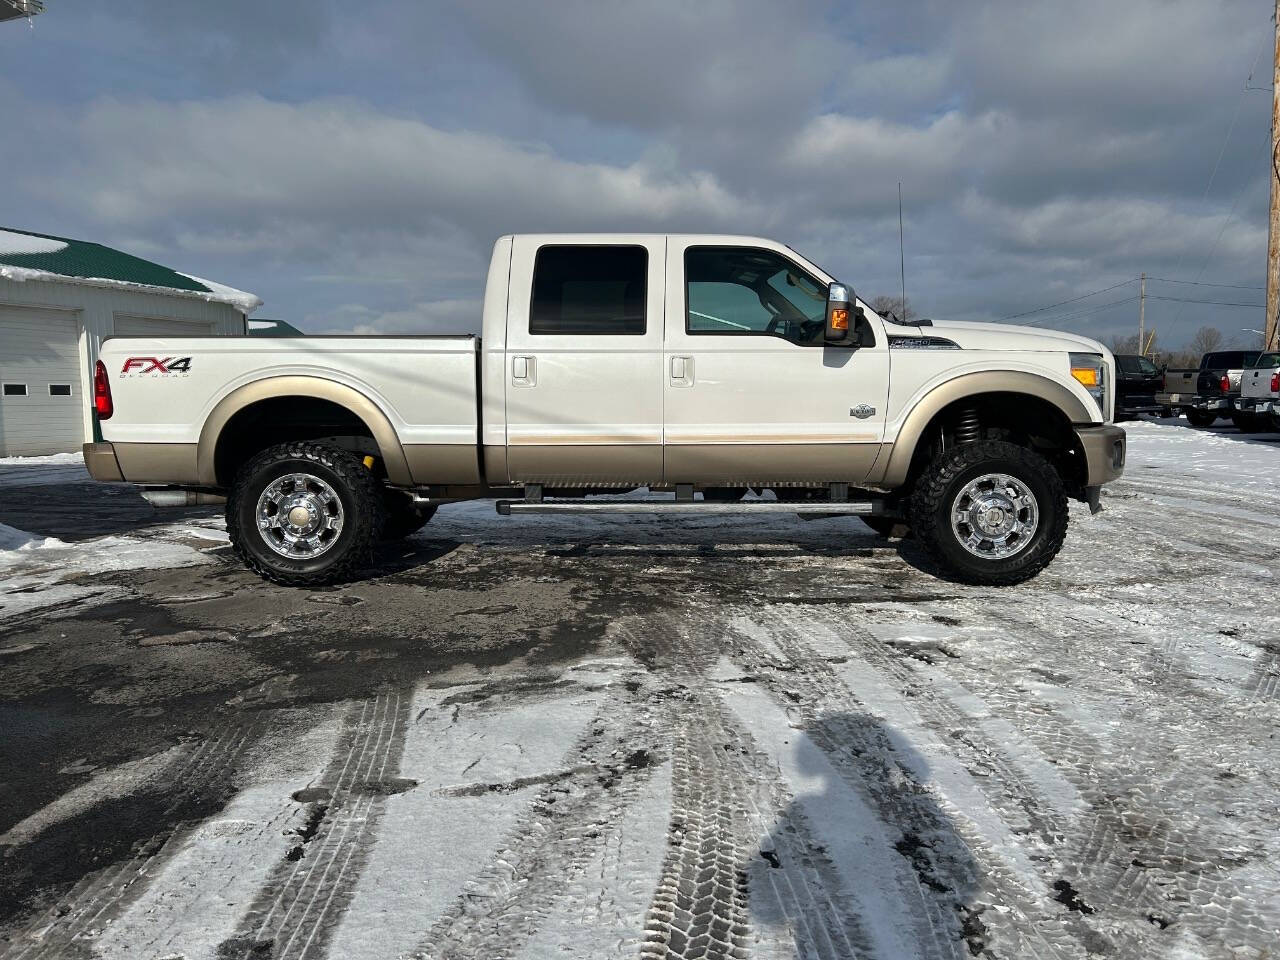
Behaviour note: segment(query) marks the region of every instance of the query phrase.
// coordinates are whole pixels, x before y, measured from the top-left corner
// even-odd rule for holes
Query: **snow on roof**
[[[67,248],[67,242],[46,237],[0,229],[0,256],[57,253]]]
[[[99,244],[11,229],[0,228],[0,278],[20,282],[29,280],[66,282],[105,287],[121,287],[148,292],[157,292],[228,304],[246,315],[262,305],[261,299],[252,294],[221,284],[180,273],[162,265]]]

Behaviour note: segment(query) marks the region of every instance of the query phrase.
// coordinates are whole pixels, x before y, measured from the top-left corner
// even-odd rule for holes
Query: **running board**
[[[501,515],[559,513],[648,514],[767,514],[870,515],[882,512],[882,504],[869,501],[827,501],[817,500],[794,502],[755,500],[732,502],[715,502],[683,500],[602,500],[567,499],[563,500],[500,500],[496,502],[496,511]]]

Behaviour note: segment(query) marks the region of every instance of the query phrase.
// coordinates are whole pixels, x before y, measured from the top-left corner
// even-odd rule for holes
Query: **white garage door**
[[[212,325],[205,323],[178,321],[169,319],[123,316],[117,315],[114,319],[115,334],[119,336],[206,336],[212,334]]]
[[[79,323],[73,315],[41,310],[25,310],[0,305],[0,456],[33,455],[78,451],[84,440],[84,416],[79,353]]]

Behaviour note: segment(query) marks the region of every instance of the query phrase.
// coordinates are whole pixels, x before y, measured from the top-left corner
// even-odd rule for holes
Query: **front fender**
[[[1051,403],[1063,413],[1071,424],[1091,423],[1095,416],[1070,389],[1043,376],[1027,372],[1006,370],[975,372],[961,375],[938,385],[918,400],[904,421],[891,447],[891,453],[868,479],[869,485],[890,488],[899,487],[906,482],[915,451],[928,426],[941,411],[956,401],[985,394],[996,393],[1026,394]]]

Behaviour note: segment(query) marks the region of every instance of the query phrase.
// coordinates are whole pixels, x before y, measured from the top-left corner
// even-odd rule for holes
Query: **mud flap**
[[[1100,501],[1101,485],[1084,487],[1084,499],[1090,510],[1092,516],[1102,512],[1103,508]]]

